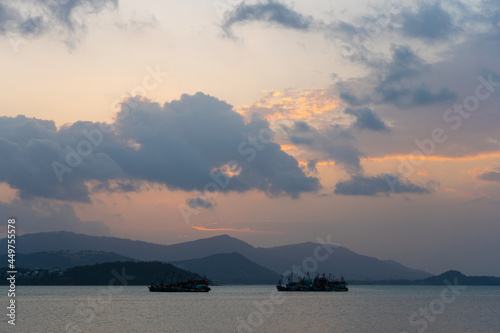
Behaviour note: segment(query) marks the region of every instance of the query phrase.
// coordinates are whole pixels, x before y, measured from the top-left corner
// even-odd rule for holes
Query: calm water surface
[[[7,324],[6,316],[7,294],[5,287],[1,297],[4,311],[0,325],[0,332],[239,332],[369,332],[429,332],[483,332],[500,333],[500,287],[469,287],[453,300],[453,293],[446,291],[446,304],[442,297],[443,287],[435,286],[351,286],[348,293],[272,293],[274,286],[214,286],[210,293],[150,293],[146,287],[125,287],[111,291],[106,287],[30,287],[18,286],[17,300],[17,319],[15,328]]]

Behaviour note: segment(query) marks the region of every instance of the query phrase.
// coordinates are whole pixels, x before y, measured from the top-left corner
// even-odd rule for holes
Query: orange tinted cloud
[[[245,116],[250,117],[252,113],[258,111],[264,118],[270,122],[278,120],[285,120],[306,121],[311,124],[321,126],[326,122],[330,123],[334,120],[340,119],[342,115],[339,109],[340,101],[338,97],[326,90],[322,89],[315,90],[307,90],[296,92],[289,90],[283,92],[275,91],[262,91],[265,95],[259,100],[251,105],[245,105],[237,108],[237,112]]]
[[[362,157],[361,160],[365,161],[382,163],[387,161],[404,159],[409,160],[413,159],[418,160],[428,161],[443,162],[464,162],[492,158],[500,158],[500,152],[496,152],[494,153],[486,153],[482,154],[458,157],[437,156],[415,155],[388,155],[381,157]],[[316,166],[332,166],[336,163],[332,160],[324,160],[317,162]],[[294,150],[298,150],[299,147],[291,145],[282,145],[282,149],[289,151]],[[422,176],[429,176],[428,172],[424,171],[419,171],[418,174]],[[304,161],[299,161],[300,166],[306,166],[308,162]],[[468,173],[473,173],[470,169]],[[475,171],[476,175],[478,173],[476,169]]]
[[[294,145],[287,144],[283,144],[281,145],[280,145],[282,150],[286,151],[293,150],[298,150],[298,147]]]
[[[332,160],[328,161],[322,161],[317,163],[318,166],[324,166],[335,165],[335,162]]]
[[[402,159],[411,159],[429,161],[434,161],[443,162],[450,161],[459,162],[478,160],[478,159],[495,158],[500,157],[500,152],[495,152],[493,153],[484,153],[476,155],[463,156],[459,157],[436,156],[432,155],[429,156],[425,155],[413,155],[409,154],[405,155],[388,155],[381,157],[362,158],[365,160],[376,162],[383,162],[387,160]]]
[[[204,231],[232,231],[236,232],[253,233],[259,233],[274,234],[278,234],[278,232],[270,231],[260,231],[249,228],[241,228],[241,229],[225,227],[219,228],[213,227],[213,228],[208,226],[215,225],[218,223],[214,223],[206,226],[195,226],[191,225],[191,227],[197,230]]]

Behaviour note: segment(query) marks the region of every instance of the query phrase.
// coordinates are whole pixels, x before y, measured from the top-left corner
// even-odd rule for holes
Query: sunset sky
[[[458,1],[388,1],[344,0],[276,1],[205,0],[161,1],[63,0],[18,2],[13,0],[0,2],[0,103],[0,210],[2,218],[17,217],[18,234],[64,230],[95,235],[106,235],[169,244],[227,234],[257,246],[267,247],[315,240],[330,234],[333,241],[361,254],[392,260],[436,274],[452,268],[469,275],[500,275],[500,68],[500,3],[496,0]]]

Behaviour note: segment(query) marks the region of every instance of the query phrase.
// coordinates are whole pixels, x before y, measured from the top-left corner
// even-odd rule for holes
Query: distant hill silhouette
[[[16,254],[16,266],[31,269],[37,269],[44,268],[48,269],[56,267],[63,269],[64,268],[102,263],[122,261],[133,261],[132,258],[123,256],[112,252],[92,251],[84,251],[72,252],[65,250],[67,251],[47,251],[24,254],[20,253]],[[7,262],[7,255],[3,255],[0,257],[3,262]]]
[[[68,251],[75,252],[88,250],[93,251],[113,252],[128,257],[141,260],[159,260],[166,246],[164,245],[113,237],[103,237],[80,234],[69,232],[61,231],[59,232],[49,232],[29,234],[16,237],[16,253],[21,253],[25,254],[30,253],[48,251]],[[4,254],[7,252],[6,239],[1,239],[0,244],[5,245],[0,250],[0,254]]]
[[[226,253],[222,254],[217,254],[203,258],[171,262],[177,267],[203,275],[206,275],[213,283],[220,284],[275,284],[278,280],[280,275],[251,261],[245,257],[238,253]]]
[[[455,270],[451,270],[438,275],[429,277],[425,279],[415,280],[405,280],[403,279],[399,280],[395,279],[375,281],[371,280],[354,280],[350,281],[350,284],[357,285],[363,285],[367,284],[376,285],[445,285],[449,284],[456,285],[472,285],[495,286],[500,286],[500,277],[484,276],[467,276],[460,272]]]
[[[332,252],[325,261],[318,261],[318,265],[317,272],[324,272],[331,273],[337,276],[342,274],[348,279],[363,279],[370,280],[393,279],[419,279],[431,276],[429,273],[419,270],[414,270],[392,260],[387,260],[383,261],[375,258],[358,254],[344,247],[332,245],[324,245],[330,248]],[[267,249],[269,254],[285,259],[280,263],[274,264],[274,267],[282,271],[291,268],[291,262],[297,263],[297,259],[301,259],[298,264],[302,264],[302,259],[313,256],[315,250],[318,246],[318,244],[310,242],[305,243],[275,247]],[[326,251],[320,251],[321,255],[325,255]]]
[[[422,280],[422,283],[426,285],[443,285],[445,280],[453,284],[454,284],[456,279],[457,284],[462,285],[500,285],[500,277],[482,276],[467,276],[458,271],[454,270],[450,270],[439,275],[430,277]]]
[[[18,269],[24,276],[16,278],[16,285],[107,285],[111,284],[116,287],[123,285],[141,285],[145,286],[165,276],[169,276],[176,280],[201,279],[200,275],[179,268],[169,264],[158,262],[115,262],[113,263],[107,263],[73,267],[63,272],[53,271],[38,270],[36,276],[32,270],[30,274],[26,274],[26,269]],[[9,281],[5,278],[1,278],[0,285],[6,285]]]
[[[17,237],[16,247],[17,253],[30,253],[44,251],[53,251],[66,250],[74,252],[86,250],[110,252],[139,260],[155,260],[168,262],[198,259],[216,254],[237,252],[253,262],[279,274],[291,269],[294,266],[303,267],[304,259],[313,257],[318,244],[310,242],[269,248],[257,248],[241,240],[225,235],[170,245],[163,245],[112,237],[101,237],[84,235],[68,232],[49,232],[43,233],[29,234]],[[369,280],[396,279],[422,279],[432,276],[426,272],[412,269],[393,261],[382,261],[375,258],[358,254],[343,247],[332,245],[324,245],[332,251],[324,261],[317,261],[316,272],[343,275],[348,279]],[[0,253],[5,253],[7,248],[4,238],[0,243]],[[322,256],[327,252],[323,249],[319,251]]]

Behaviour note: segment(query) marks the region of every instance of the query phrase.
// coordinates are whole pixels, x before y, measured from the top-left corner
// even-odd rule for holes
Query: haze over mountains
[[[171,245],[163,245],[112,237],[101,237],[65,232],[49,232],[19,236],[16,243],[17,253],[24,254],[46,251],[95,251],[112,252],[121,256],[146,261],[176,262],[181,267],[217,280],[223,281],[224,268],[231,264],[242,274],[226,278],[236,284],[239,278],[243,284],[254,279],[256,284],[273,279],[278,275],[291,270],[331,273],[335,275],[344,275],[347,279],[362,280],[405,279],[411,280],[427,278],[432,275],[426,272],[412,269],[393,261],[387,260],[383,261],[375,258],[358,254],[344,247],[328,244],[317,244],[312,242],[268,248],[257,248],[236,238],[224,235]],[[0,249],[5,255],[5,238],[0,243]],[[315,256],[321,260],[312,260]],[[232,273],[226,269],[226,274]]]

